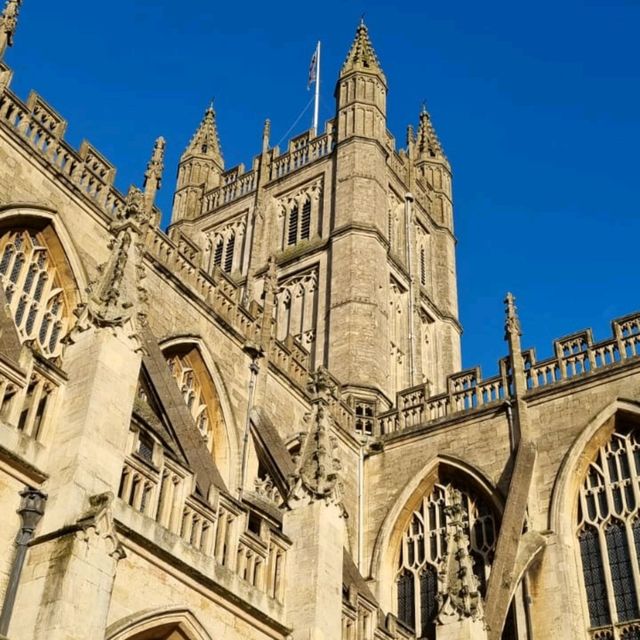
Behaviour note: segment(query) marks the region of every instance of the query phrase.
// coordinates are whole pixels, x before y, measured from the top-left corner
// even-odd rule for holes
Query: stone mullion
[[[288,333],[295,336],[302,332],[302,310],[304,298],[304,288],[302,282],[298,281],[295,285],[292,285],[292,290],[290,310],[290,314],[289,329]]]
[[[34,390],[29,400],[30,404],[27,418],[23,430],[26,435],[31,436],[36,415],[41,397],[46,383],[44,379],[38,377]]]
[[[243,244],[244,242],[244,231],[241,224],[234,227],[233,233],[235,236],[234,251],[232,259],[232,267],[231,271],[234,272],[239,270]]]
[[[218,521],[218,525],[216,533],[215,556],[216,559],[219,564],[224,564],[225,546],[227,535],[227,530],[229,525],[227,513],[223,512],[219,516]]]
[[[129,504],[130,502],[131,485],[133,480],[134,470],[130,467],[125,467],[124,474],[124,480],[120,494],[122,499]]]
[[[171,510],[169,520],[169,530],[180,535],[180,529],[182,526],[182,506],[184,501],[183,494],[184,490],[183,483],[178,480],[178,483],[174,477],[171,505]]]
[[[640,509],[640,487],[637,479],[640,478],[640,469],[636,469],[636,461],[635,459],[633,445],[630,438],[628,438],[625,443],[627,455],[631,472],[631,483],[633,490],[635,505],[634,515],[636,515]]]
[[[636,602],[639,612],[640,610],[640,569],[637,555],[635,551],[635,543],[631,526],[631,516],[629,516],[624,522],[625,533],[631,561],[631,565],[633,577]]]

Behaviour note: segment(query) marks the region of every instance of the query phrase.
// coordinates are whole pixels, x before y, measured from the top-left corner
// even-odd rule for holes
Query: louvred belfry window
[[[447,517],[444,510],[447,505],[447,484],[435,484],[430,494],[424,497],[419,506],[414,512],[402,539],[396,581],[397,611],[400,620],[415,631],[417,637],[432,640],[436,638],[435,620],[437,613],[437,574],[446,553],[447,533]],[[496,542],[496,529],[494,517],[488,505],[468,491],[462,490],[465,526],[470,542],[470,551],[474,560],[474,571],[479,579],[483,595]]]
[[[584,592],[588,611],[590,628],[603,637],[640,638],[640,615],[639,598],[640,590],[638,566],[640,558],[640,445],[638,429],[626,429],[613,433],[608,442],[600,448],[594,461],[590,464],[579,493],[577,535]]]
[[[53,357],[59,355],[61,348],[61,341],[68,327],[68,306],[57,268],[52,259],[42,233],[25,229],[8,231],[0,236],[0,281],[4,289],[6,300],[9,306],[20,337],[22,341],[33,340],[45,356]]]

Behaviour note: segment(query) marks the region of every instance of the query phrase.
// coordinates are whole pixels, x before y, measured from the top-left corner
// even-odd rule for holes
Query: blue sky
[[[108,2],[24,0],[15,46],[5,57],[16,72],[12,87],[23,99],[33,87],[69,120],[68,138],[74,146],[87,137],[118,169],[116,184],[124,190],[133,182],[140,184],[154,139],[162,133],[168,141],[165,181],[158,203],[169,215],[177,160],[212,96],[215,102],[226,165],[248,164],[259,149],[263,120],[272,119],[272,143],[277,143],[307,103],[306,78],[315,40],[323,41],[321,121],[333,116],[333,87],[362,13],[389,82],[388,126],[402,146],[407,124],[416,122],[421,102],[425,99],[454,170],[455,215],[464,366],[480,364],[487,375],[496,371],[496,360],[504,354],[502,300],[507,289],[516,293],[524,331],[523,345],[537,347],[539,358],[550,355],[552,339],[591,325],[600,340],[608,336],[610,319],[640,309],[637,280],[640,218],[637,200],[640,139],[640,4],[638,0],[599,2],[557,1],[480,3],[462,0],[455,3],[342,1],[221,3],[204,0],[114,0]],[[311,123],[308,112],[293,133],[303,130]]]

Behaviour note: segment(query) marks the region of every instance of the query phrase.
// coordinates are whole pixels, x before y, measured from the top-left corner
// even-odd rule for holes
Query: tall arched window
[[[398,619],[413,629],[418,637],[432,640],[436,638],[435,620],[437,613],[438,574],[446,552],[447,536],[447,517],[444,510],[447,505],[449,483],[436,483],[430,494],[425,496],[418,507],[413,513],[409,525],[403,534],[397,567],[396,590]],[[474,570],[480,582],[480,591],[484,594],[496,540],[496,526],[494,517],[489,505],[467,489],[462,489],[465,528],[470,541],[470,552],[474,559]]]
[[[179,387],[185,402],[204,441],[224,477],[228,478],[231,456],[229,441],[219,396],[208,369],[198,348],[193,343],[186,343],[167,348],[164,353],[171,372]]]
[[[45,356],[58,356],[61,349],[61,341],[68,329],[69,317],[69,303],[57,266],[54,262],[44,232],[30,229],[9,230],[0,235],[0,279],[19,334],[22,341],[34,340]]]
[[[639,604],[640,584],[639,570],[640,542],[640,442],[638,430],[628,429],[615,432],[606,444],[600,448],[594,461],[590,465],[579,492],[577,532],[584,590],[591,628],[602,630],[602,638],[614,636],[614,627],[621,633],[619,637],[631,640],[640,637],[640,608]]]

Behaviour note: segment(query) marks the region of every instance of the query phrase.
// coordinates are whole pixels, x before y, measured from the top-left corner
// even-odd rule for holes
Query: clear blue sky
[[[362,12],[389,82],[388,125],[402,147],[407,124],[416,121],[421,101],[426,100],[454,170],[460,313],[464,327],[463,356],[465,366],[480,364],[487,375],[496,371],[496,360],[504,354],[502,300],[507,289],[517,294],[526,346],[537,346],[539,358],[551,354],[551,339],[591,325],[600,340],[608,336],[610,319],[640,309],[637,280],[640,227],[638,181],[640,138],[640,1],[587,2],[542,0],[535,3],[493,2],[336,2],[213,2],[209,0],[117,0],[107,2],[24,0],[15,46],[6,56],[16,73],[12,87],[23,99],[33,87],[69,120],[68,139],[75,145],[86,137],[118,167],[117,185],[124,190],[132,182],[140,184],[153,141],[160,133],[168,139],[167,167],[159,204],[169,215],[177,159],[213,96],[227,168],[244,161],[248,166],[259,147],[263,119],[272,118],[272,142],[277,143],[307,103],[306,77],[316,39],[323,40],[322,120],[332,117],[334,83]],[[309,126],[307,115],[294,133]]]

